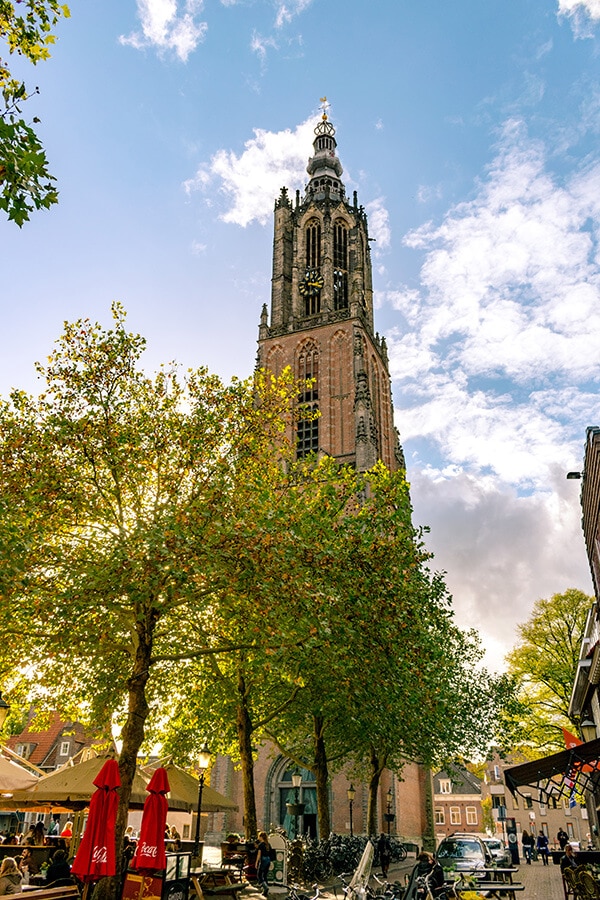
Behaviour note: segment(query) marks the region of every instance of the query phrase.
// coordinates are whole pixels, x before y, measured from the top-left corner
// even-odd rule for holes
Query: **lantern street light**
[[[205,740],[200,750],[198,757],[199,779],[198,794],[197,817],[195,836],[192,858],[192,865],[194,868],[199,867],[200,863],[199,856],[200,830],[202,799],[203,790],[206,771],[210,763],[212,754]]]
[[[10,706],[2,696],[0,691],[0,730],[2,730],[8,714],[10,710]]]
[[[347,790],[347,795],[349,803],[349,814],[350,832],[350,836],[353,837],[353,803],[355,796],[356,792],[352,784]]]
[[[302,776],[299,770],[297,768],[292,775],[292,783],[294,790],[294,837],[298,838],[298,822],[300,811],[299,792],[302,781]],[[304,810],[304,806],[302,803],[302,813]]]
[[[387,827],[388,837],[390,834],[391,824],[395,818],[395,814],[391,812],[392,803],[393,797],[392,792],[390,787],[387,793],[386,797],[387,805],[387,811],[384,817],[387,823]]]
[[[583,739],[586,742],[597,739],[597,732],[595,723],[587,716],[580,724],[580,728]]]

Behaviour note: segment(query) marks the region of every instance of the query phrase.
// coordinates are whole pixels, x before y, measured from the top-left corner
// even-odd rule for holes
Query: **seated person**
[[[5,857],[0,867],[0,896],[20,893],[21,890],[22,876],[19,870],[15,859],[11,857]]]
[[[22,874],[25,874],[25,870],[27,870],[30,876],[39,874],[40,869],[31,850],[28,846],[24,846],[18,864],[20,870]]]
[[[70,876],[71,868],[67,860],[66,854],[64,850],[57,850],[52,857],[50,864],[47,870],[46,877],[47,884],[50,885],[51,883],[60,879],[68,879]]]
[[[428,890],[435,899],[445,891],[445,883],[444,872],[441,866],[435,859],[433,854],[424,851],[419,854],[416,868],[417,882],[417,898],[424,900],[428,895]]]
[[[569,843],[567,843],[564,848],[565,852],[560,861],[560,867],[562,872],[569,868],[574,869],[578,868],[578,863],[576,859],[573,846]]]

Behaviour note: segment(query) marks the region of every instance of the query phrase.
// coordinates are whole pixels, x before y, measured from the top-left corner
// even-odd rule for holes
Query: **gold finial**
[[[327,110],[330,106],[327,100],[326,96],[320,98],[321,107],[323,111],[322,118],[325,122],[328,119]]]

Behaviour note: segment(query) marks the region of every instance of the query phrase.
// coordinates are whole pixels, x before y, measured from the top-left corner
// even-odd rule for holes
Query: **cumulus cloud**
[[[380,294],[380,299],[398,314],[398,323],[387,335],[398,420],[406,455],[417,521],[432,526],[428,546],[435,552],[435,567],[445,569],[460,624],[479,628],[494,666],[514,639],[514,623],[527,619],[534,599],[574,586],[592,591],[580,525],[578,490],[564,478],[567,470],[580,468],[586,427],[600,420],[598,397],[600,329],[600,160],[591,156],[563,177],[550,167],[557,162],[540,141],[531,140],[521,122],[510,120],[503,129],[493,161],[476,187],[472,198],[451,208],[440,223],[429,222],[405,236],[405,244],[422,254],[419,289],[400,286]]]
[[[201,166],[195,176],[183,185],[187,192],[206,189],[216,181],[220,183],[220,191],[228,204],[228,208],[221,216],[223,221],[240,225],[244,227],[255,221],[264,224],[272,217],[274,200],[283,186],[291,190],[302,189],[306,181],[307,149],[311,147],[318,118],[312,116],[293,130],[288,129],[278,132],[271,132],[261,129],[254,129],[254,137],[245,143],[243,152],[239,155],[232,151],[221,149],[212,158],[209,163]]]
[[[551,379],[557,389],[587,381],[598,383],[597,348],[600,337],[600,162],[592,161],[562,184],[547,171],[544,147],[528,138],[520,123],[510,121],[505,128],[498,153],[474,199],[452,208],[441,225],[427,224],[405,236],[406,245],[425,252],[421,275],[423,289],[419,296],[400,290],[390,295],[390,303],[402,311],[413,331],[411,338],[393,339],[409,391],[435,392],[437,403],[450,387],[466,386],[460,395],[461,408],[474,403],[473,380],[487,379],[486,406],[495,409],[503,393],[513,402],[528,402],[529,392],[543,387]],[[431,355],[435,379],[410,386],[409,364],[416,347],[422,360],[425,347]]]
[[[572,26],[575,36],[580,38],[591,37],[594,31],[594,27],[600,19],[600,0],[559,0],[558,5],[559,15],[567,16],[571,21]]]
[[[379,255],[380,252],[389,248],[391,243],[391,230],[389,220],[389,213],[386,207],[384,198],[377,198],[367,204],[366,208],[369,224],[369,232],[376,242],[374,249],[375,255]]]
[[[458,624],[478,629],[486,652],[485,663],[493,669],[501,669],[507,649],[514,643],[515,625],[528,619],[533,601],[574,586],[591,594],[592,588],[581,532],[577,482],[567,482],[560,467],[553,470],[546,491],[522,497],[509,485],[489,476],[472,474],[460,469],[447,472],[428,470],[413,472],[409,457],[408,464],[416,523],[432,526],[425,543],[435,556],[431,567],[446,572],[446,583],[454,598],[454,607]]]
[[[197,20],[203,8],[203,0],[186,0],[180,4],[177,0],[137,0],[137,8],[142,30],[120,37],[120,43],[140,49],[152,47],[162,53],[172,51],[180,60],[185,62],[189,56],[204,39],[208,27],[206,22],[201,22]]]

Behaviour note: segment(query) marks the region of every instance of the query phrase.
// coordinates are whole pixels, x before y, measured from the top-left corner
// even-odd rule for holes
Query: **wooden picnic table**
[[[454,883],[464,875],[475,880],[474,889],[486,892],[489,897],[508,897],[512,900],[516,900],[516,893],[524,890],[524,884],[513,881],[513,874],[519,871],[517,867],[487,867],[485,868],[475,868],[445,873],[445,879],[447,883]]]

